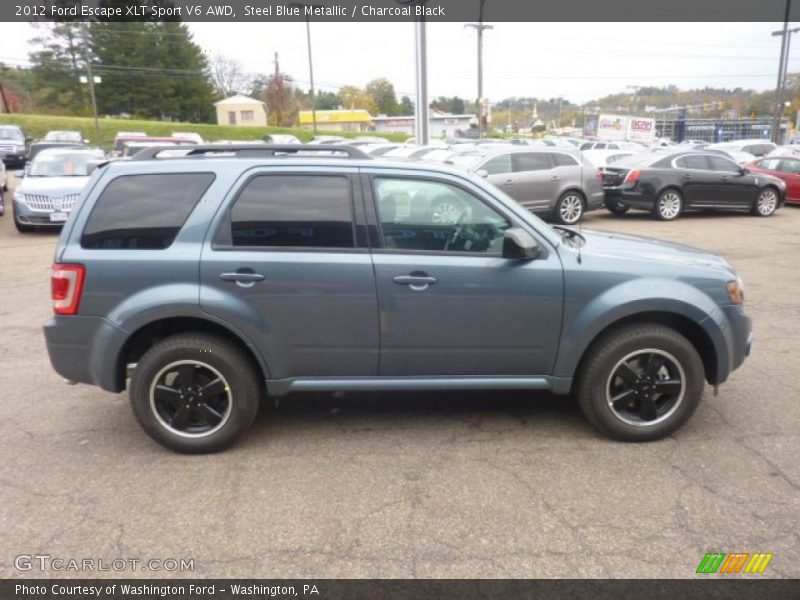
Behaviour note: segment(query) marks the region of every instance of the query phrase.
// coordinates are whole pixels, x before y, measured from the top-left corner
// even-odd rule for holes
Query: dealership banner
[[[432,22],[461,22],[479,20],[501,22],[633,22],[649,21],[670,22],[783,22],[786,12],[787,0],[760,0],[756,2],[732,2],[728,0],[641,0],[635,3],[628,0],[560,0],[556,2],[512,0],[310,0],[303,2],[291,0],[3,0],[0,4],[0,21],[37,21],[60,20],[103,21],[170,20],[220,22],[328,21],[332,22],[385,21],[412,21],[422,19]],[[789,13],[789,21],[800,20],[800,2],[794,2]]]
[[[181,580],[61,579],[0,580],[0,597],[4,600],[231,600],[299,599],[314,600],[515,600],[543,597],[609,599],[646,598],[650,600],[681,600],[781,598],[796,597],[797,580],[759,579],[630,580],[330,580],[326,579],[290,580]]]

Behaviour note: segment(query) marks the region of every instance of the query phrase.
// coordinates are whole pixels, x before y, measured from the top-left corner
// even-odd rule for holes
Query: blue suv
[[[147,433],[163,445],[181,452],[213,452],[231,445],[253,423],[261,398],[301,391],[489,389],[528,389],[575,395],[588,420],[604,434],[622,441],[650,441],[670,434],[688,420],[699,403],[705,381],[717,387],[743,362],[751,347],[751,323],[743,309],[743,284],[726,260],[692,248],[634,236],[584,231],[547,225],[483,179],[452,168],[370,158],[355,148],[344,146],[211,146],[194,147],[178,159],[165,148],[146,149],[130,161],[111,162],[96,169],[61,234],[52,271],[52,295],[55,314],[44,327],[52,367],[67,380],[95,385],[114,393],[128,389],[133,412]]]

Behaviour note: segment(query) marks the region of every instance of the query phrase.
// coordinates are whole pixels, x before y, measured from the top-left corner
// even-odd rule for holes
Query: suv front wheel
[[[152,346],[140,359],[133,373],[129,392],[132,409],[143,428],[154,440],[171,449],[187,453],[207,453],[222,450],[234,443],[251,425],[257,414],[260,396],[258,376],[247,357],[236,347],[222,338],[204,334],[178,334],[165,339]]]
[[[654,324],[639,324],[618,329],[607,334],[592,347],[583,362],[576,386],[577,399],[582,410],[590,422],[608,437],[627,442],[637,442],[661,439],[680,428],[692,415],[700,402],[704,383],[704,370],[700,356],[692,344],[683,336],[671,328]]]

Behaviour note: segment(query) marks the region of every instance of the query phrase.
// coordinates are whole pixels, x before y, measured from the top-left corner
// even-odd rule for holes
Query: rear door
[[[781,158],[778,171],[780,172],[775,174],[785,181],[787,185],[786,196],[788,201],[796,202],[800,201],[800,160],[793,158]]]
[[[245,332],[263,353],[273,379],[308,376],[373,376],[377,373],[378,345],[378,320],[374,274],[365,236],[362,199],[355,169],[329,168],[313,170],[266,168],[252,171],[242,178],[217,221],[214,236],[205,243],[201,263],[201,306],[205,311]]]
[[[558,173],[549,152],[516,152],[511,155],[513,171],[515,175],[515,198],[525,207],[535,212],[543,212],[550,211],[555,204],[561,184],[562,174]]]
[[[677,171],[677,180],[681,187],[685,205],[689,207],[713,207],[716,203],[716,195],[718,191],[718,176],[712,171],[706,155],[687,155],[677,158],[673,163]]]

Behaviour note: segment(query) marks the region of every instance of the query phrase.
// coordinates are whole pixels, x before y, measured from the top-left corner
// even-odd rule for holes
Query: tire
[[[704,371],[702,361],[696,349],[687,339],[669,327],[653,324],[638,324],[624,327],[610,332],[595,342],[584,359],[576,382],[575,391],[581,409],[591,424],[609,438],[625,442],[643,442],[661,439],[677,430],[692,416],[700,401],[704,384]]]
[[[773,187],[766,187],[760,191],[752,207],[751,212],[754,216],[767,217],[772,216],[777,210],[779,199],[779,194]]]
[[[684,202],[681,194],[678,190],[670,188],[664,191],[660,194],[653,207],[652,212],[653,216],[658,219],[664,221],[670,221],[675,219],[682,213]]]
[[[630,207],[622,201],[617,200],[615,201],[608,201],[604,203],[606,209],[615,215],[623,215],[628,211]]]
[[[573,225],[578,223],[581,219],[585,211],[585,201],[583,197],[579,192],[573,191],[567,191],[560,196],[553,210],[553,216],[554,220],[563,225]]]
[[[208,453],[220,451],[230,446],[249,429],[257,414],[260,398],[259,378],[248,357],[234,345],[223,339],[212,335],[199,333],[174,335],[155,344],[142,356],[132,376],[129,394],[132,411],[147,434],[165,447],[184,453]]]

